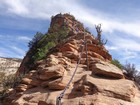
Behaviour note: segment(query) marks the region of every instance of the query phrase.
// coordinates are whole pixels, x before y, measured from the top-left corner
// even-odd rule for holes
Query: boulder
[[[88,56],[88,57],[97,58],[104,61],[105,60],[102,56],[97,53],[89,51],[87,52]],[[87,54],[86,56],[86,52],[84,52],[82,56],[84,58],[86,58]]]
[[[47,80],[53,78],[58,78],[63,76],[65,71],[65,68],[61,65],[57,65],[55,66],[47,67],[39,71],[39,79],[43,80]]]
[[[75,52],[67,51],[63,53],[63,55],[71,59],[76,60],[77,60],[79,56],[78,52]]]
[[[117,67],[114,65],[107,62],[101,61],[92,65],[92,74],[97,75],[103,77],[108,77],[111,78],[109,77],[116,79],[114,78],[119,79],[125,78],[124,77],[122,70]]]
[[[30,72],[24,75],[24,78],[34,79],[37,78],[38,74],[37,70],[31,70]]]
[[[39,86],[41,83],[41,81],[37,79],[33,78],[35,79],[23,78],[21,82],[22,83],[28,85]]]
[[[58,65],[59,61],[58,58],[55,57],[57,56],[51,55],[47,58],[47,63],[46,61],[47,66],[51,66]]]
[[[66,86],[68,81],[65,80],[67,79],[63,79],[62,78],[52,81],[48,82],[48,85],[49,89],[54,90],[63,90]]]
[[[31,85],[21,84],[16,87],[16,91],[21,92],[26,91],[28,89],[32,88],[34,86]]]

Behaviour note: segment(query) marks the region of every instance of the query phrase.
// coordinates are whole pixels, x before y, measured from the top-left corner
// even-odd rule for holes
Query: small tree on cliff
[[[38,42],[42,39],[44,35],[42,34],[43,33],[37,32],[32,40],[28,43],[28,47],[31,49],[32,48],[37,48],[38,46]]]
[[[102,33],[101,24],[97,24],[99,25],[95,25],[95,26],[97,33],[97,40],[99,41],[99,45],[105,45],[107,43],[107,39],[104,43],[104,41],[101,37],[102,34],[100,33]]]

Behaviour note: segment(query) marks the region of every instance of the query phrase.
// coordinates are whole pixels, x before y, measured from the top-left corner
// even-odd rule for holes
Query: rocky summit
[[[65,26],[69,30],[66,38],[60,43],[58,43],[48,51],[43,59],[37,60],[33,62],[32,68],[28,68],[24,65],[31,59],[29,55],[32,49],[29,50],[29,51],[23,60],[18,71],[17,72],[17,76],[22,73],[26,73],[22,80],[20,84],[10,91],[9,91],[8,95],[4,100],[4,105],[56,105],[57,101],[57,98],[60,94],[66,87],[68,83],[72,77],[75,71],[74,77],[68,86],[61,101],[61,105],[140,105],[140,94],[138,89],[134,82],[130,80],[125,79],[122,70],[110,63],[112,59],[112,57],[103,45],[100,45],[98,40],[89,32],[83,28],[85,27],[70,14],[59,14],[52,17],[51,23],[49,28],[48,33],[55,33],[59,32],[61,28]],[[54,27],[57,26],[57,28]]]

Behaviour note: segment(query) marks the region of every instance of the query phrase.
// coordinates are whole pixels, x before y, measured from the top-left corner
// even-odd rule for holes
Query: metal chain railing
[[[75,75],[79,64],[80,64],[83,52],[86,45],[85,36],[84,38],[84,42],[82,48],[83,46],[80,56],[79,54],[79,59],[76,66],[73,74],[70,80],[66,86],[65,88],[60,94],[57,98],[56,103],[56,105],[61,105],[61,99],[63,98],[64,94],[68,88],[73,79]]]

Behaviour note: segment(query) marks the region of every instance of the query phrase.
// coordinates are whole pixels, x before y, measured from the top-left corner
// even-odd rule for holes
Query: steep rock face
[[[56,46],[55,48],[51,49],[51,54],[49,53],[45,59],[36,62],[36,70],[30,70],[25,76],[22,80],[20,84],[10,93],[8,97],[6,97],[4,101],[4,105],[19,105],[56,105],[56,99],[65,87],[71,78],[75,70],[78,61],[81,55],[81,61],[79,65],[76,73],[73,80],[70,84],[62,100],[62,105],[133,105],[138,105],[140,97],[139,91],[133,82],[129,80],[125,80],[123,77],[123,74],[121,70],[110,63],[112,59],[111,55],[107,51],[104,46],[98,45],[98,41],[89,33],[85,32],[82,24],[75,20],[72,15],[66,14],[59,14],[52,18],[51,26],[48,32],[59,31],[57,30],[53,29],[54,25],[56,22],[60,28],[64,22],[70,30],[68,37],[65,42]],[[27,70],[25,69],[20,70],[27,67],[21,67],[18,72],[19,73],[25,72]],[[82,48],[86,45],[84,44],[85,39],[87,43],[87,53],[86,48]],[[28,60],[28,53],[24,60]],[[26,62],[23,61],[22,65]],[[89,67],[87,68],[87,62]]]

